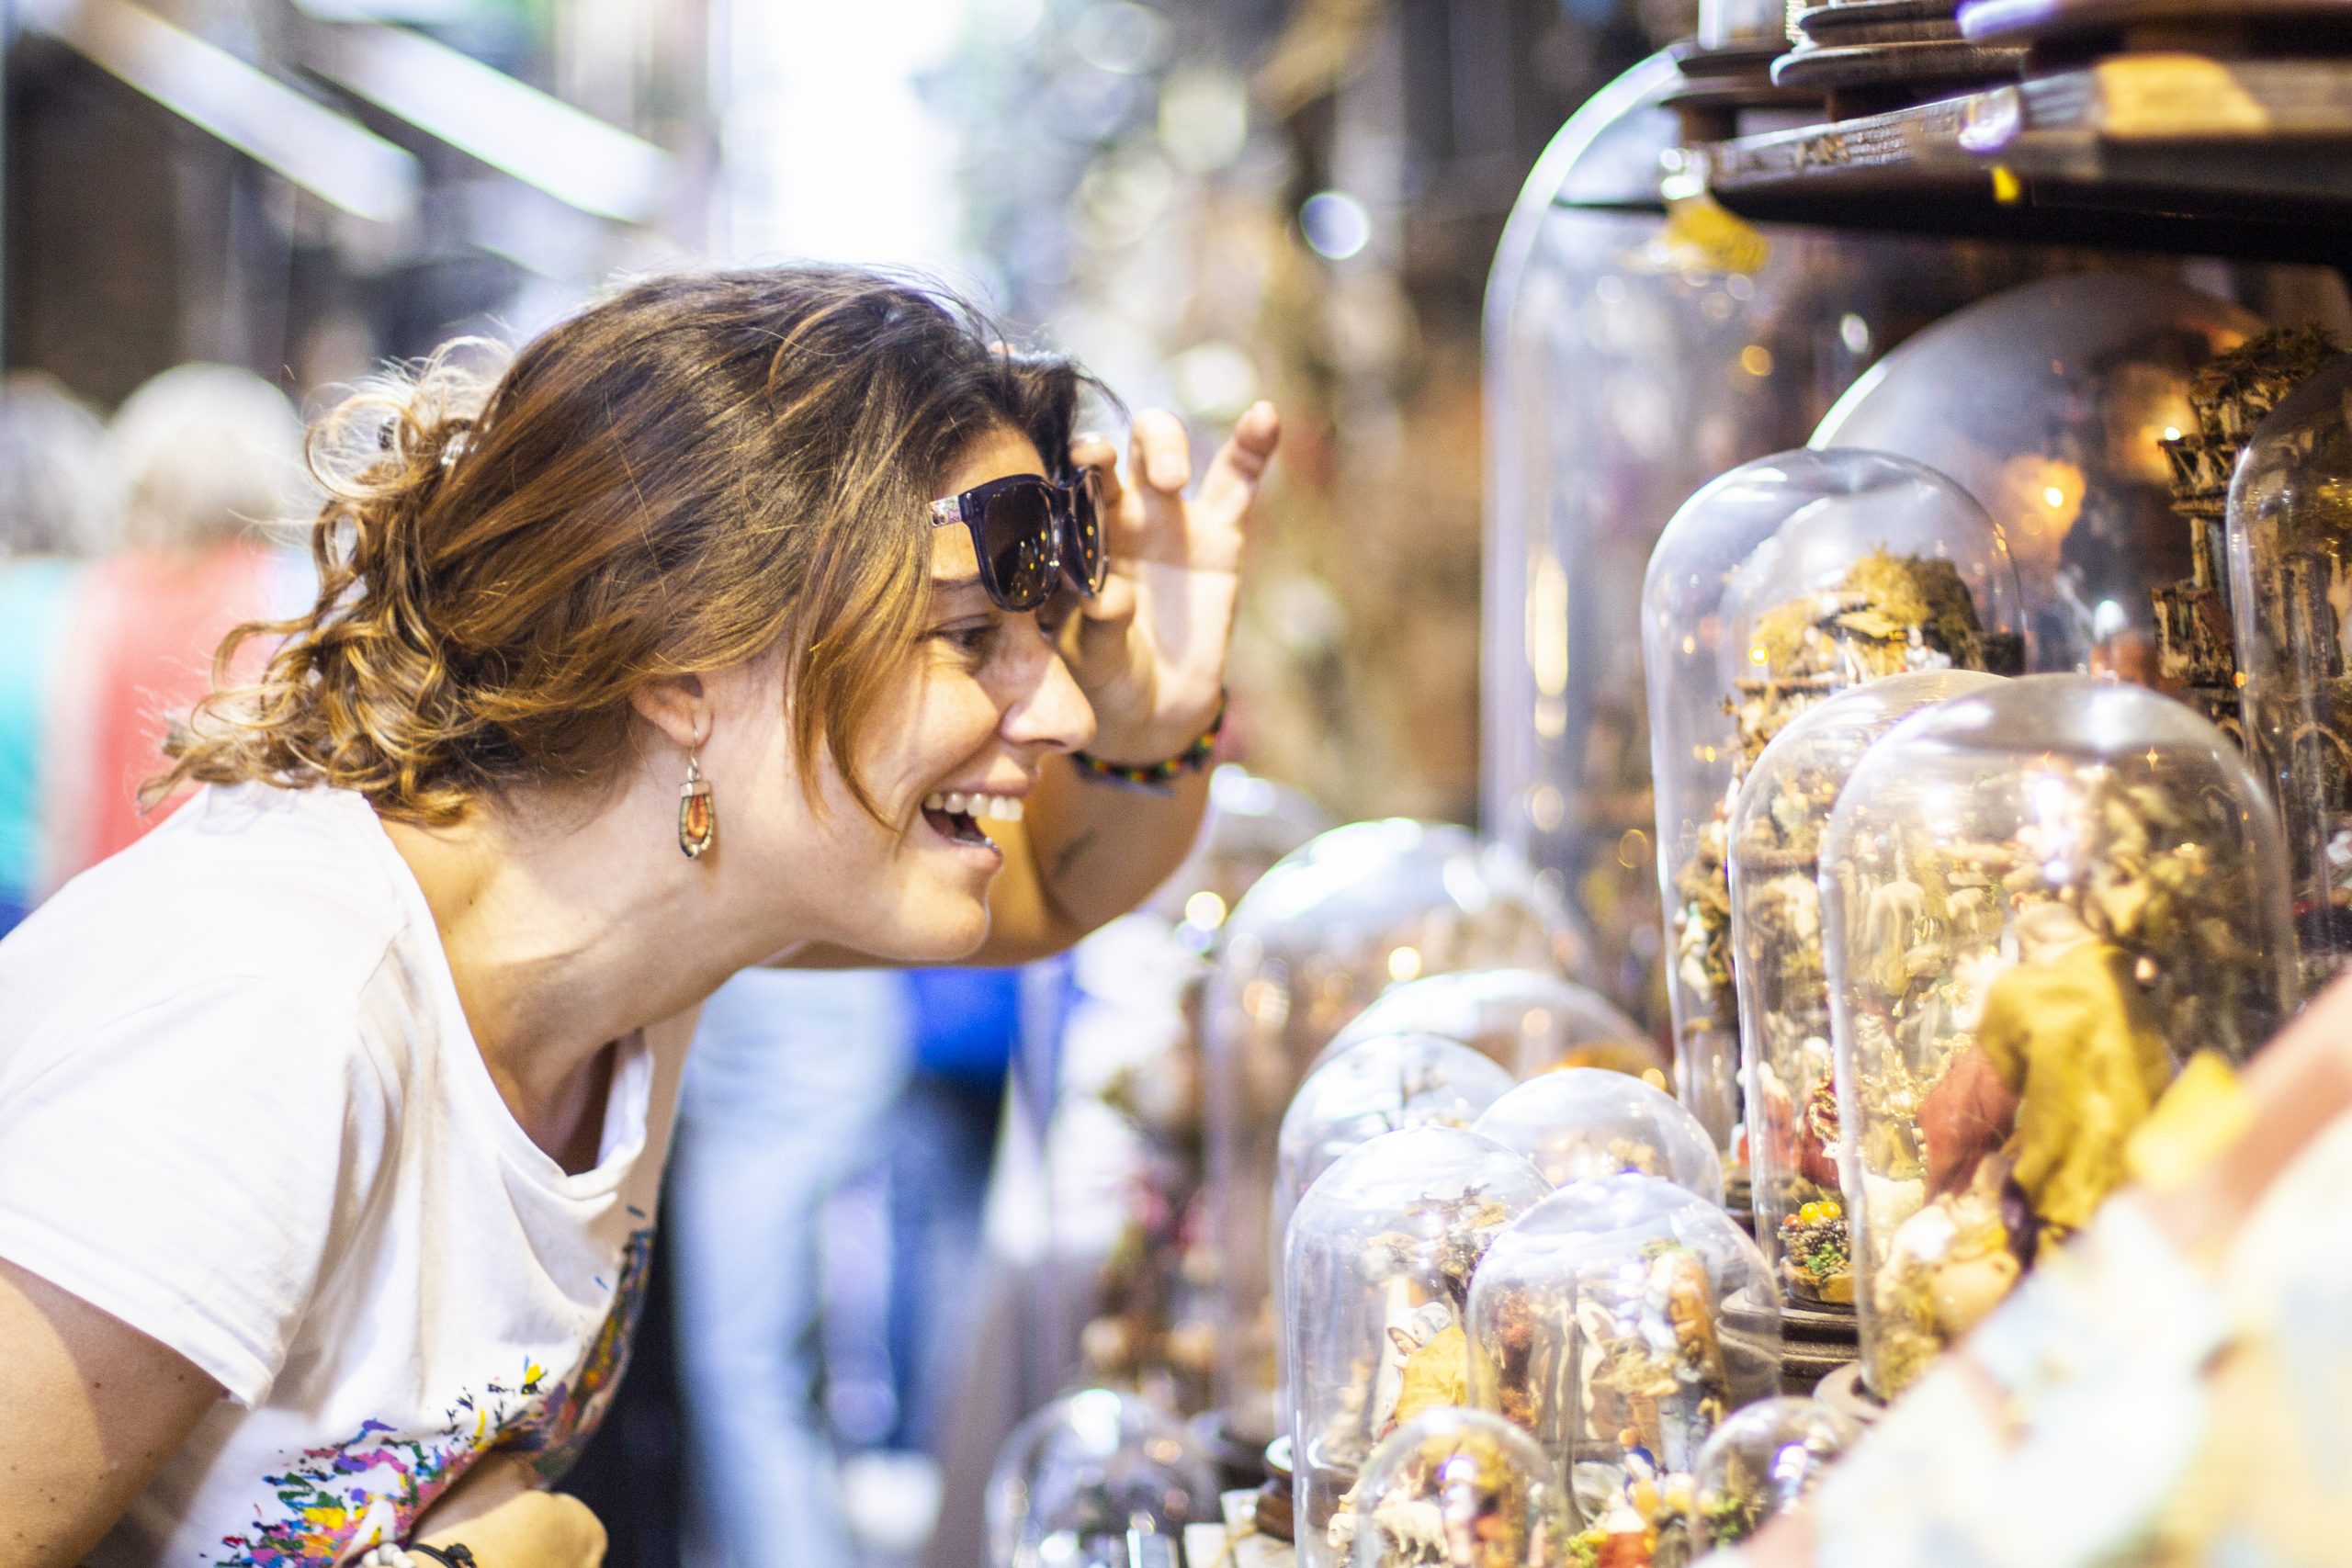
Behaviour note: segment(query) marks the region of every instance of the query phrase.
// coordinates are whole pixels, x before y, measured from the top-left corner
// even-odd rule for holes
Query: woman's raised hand
[[[1183,493],[1192,475],[1188,438],[1182,422],[1167,411],[1148,410],[1134,421],[1126,478],[1123,481],[1114,444],[1097,434],[1073,440],[1071,460],[1102,474],[1112,573],[1097,598],[1083,601],[1069,647],[1072,671],[1094,708],[1098,729],[1090,751],[1106,761],[1127,763],[1157,762],[1184,750],[1213,721],[1220,700],[1249,517],[1280,435],[1280,419],[1272,403],[1259,401],[1243,414],[1191,498]]]

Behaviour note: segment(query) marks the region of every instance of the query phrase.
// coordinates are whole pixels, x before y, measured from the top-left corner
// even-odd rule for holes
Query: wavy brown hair
[[[216,688],[166,747],[175,765],[147,787],[152,800],[187,782],[348,787],[393,819],[447,825],[482,796],[515,785],[609,780],[633,752],[631,694],[648,683],[786,650],[786,706],[803,781],[829,750],[865,809],[877,808],[850,763],[862,726],[911,642],[926,604],[931,536],[925,507],[960,452],[992,429],[1023,431],[1051,464],[1064,464],[1082,376],[1068,360],[1008,354],[969,306],[922,284],[846,268],[794,267],[665,276],[635,284],[530,341],[492,380],[467,372],[451,352],[360,391],[311,431],[310,462],[327,496],[312,540],[320,593],[305,615],[238,627],[215,660]],[[276,646],[258,681],[232,686],[225,673],[241,646],[259,637]]]

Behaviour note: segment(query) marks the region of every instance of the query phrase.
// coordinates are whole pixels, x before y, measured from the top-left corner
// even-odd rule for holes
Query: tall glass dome
[[[1752,1197],[1758,1235],[1788,1294],[1812,1306],[1847,1306],[1854,1300],[1843,1195],[1837,1177],[1838,1118],[1817,874],[1820,841],[1844,783],[1875,740],[1920,708],[1997,683],[1992,674],[1948,669],[1896,675],[1839,694],[1803,714],[1766,747],[1736,796],[1729,826],[1732,948],[1735,955]]]
[[[1423,1411],[1464,1404],[1468,1355],[1462,1317],[1477,1263],[1504,1225],[1550,1194],[1551,1187],[1521,1156],[1475,1132],[1420,1126],[1387,1134],[1342,1155],[1310,1188],[1292,1218],[1285,1250],[1290,1422],[1295,1484],[1295,1526],[1299,1562],[1307,1568],[1338,1568],[1346,1541],[1331,1527],[1352,1497],[1375,1444]]]
[[[1598,942],[1594,983],[1658,1036],[1668,1032],[1637,589],[1657,538],[1676,509],[1703,484],[1743,462],[1803,445],[1840,395],[1891,347],[1967,302],[2052,271],[2096,264],[2057,250],[1724,223],[1735,244],[1700,243],[1697,226],[1657,212],[1662,156],[1680,140],[1676,114],[1659,99],[1683,79],[1661,54],[1607,86],[1565,124],[1528,179],[1497,252],[1484,313],[1486,502],[1481,821],[1559,878]],[[1905,451],[1893,439],[1839,442]]]
[[[1908,460],[1866,450],[1798,450],[1741,465],[1703,488],[1677,512],[1652,553],[1642,592],[1660,880],[1675,951],[1668,986],[1676,1031],[1678,1092],[1726,1152],[1741,1115],[1737,1014],[1726,868],[1728,812],[1740,784],[1762,750],[1794,717],[1838,691],[1899,673],[1926,670],[2014,670],[2022,660],[2015,577],[2000,531],[1967,494],[1940,475]]]
[[[2000,1301],[2044,1245],[2077,1231],[2124,1175],[2127,1142],[2177,1073],[2201,1050],[2238,1059],[2270,1037],[2297,996],[2285,855],[2276,818],[2235,746],[2189,708],[2146,689],[2092,677],[2046,674],[2003,682],[1924,709],[1880,739],[1849,777],[1820,845],[1824,953],[1835,1041],[1842,1189],[1849,1197],[1864,1375],[1881,1396],[1894,1397]]]
[[[2188,392],[2195,371],[2215,355],[2237,346],[2263,324],[2252,313],[2162,277],[2108,274],[2042,278],[1968,306],[1893,350],[1829,410],[1811,439],[1815,446],[1868,446],[1906,456],[1945,473],[1971,492],[2005,528],[2027,586],[2038,670],[2091,670],[2152,684],[2155,677],[2152,590],[2191,576],[2190,527],[2172,513],[2172,469],[2162,443],[2196,426]]]
[[[2231,484],[2226,521],[2233,618],[2248,738],[2282,811],[2294,875],[2295,916],[2305,985],[2315,987],[2342,969],[2352,956],[2352,356],[2323,368],[2280,403],[2255,431]]]
[[[1277,1434],[1273,1402],[1275,1321],[1268,1266],[1274,1243],[1270,1224],[1281,1121],[1298,1085],[1323,1047],[1387,984],[1425,975],[1502,965],[1574,973],[1582,951],[1564,907],[1517,853],[1451,825],[1390,819],[1349,825],[1321,835],[1274,866],[1236,906],[1225,927],[1204,1003],[1208,1129],[1207,1245],[1194,1255],[1215,1267],[1221,1314],[1216,1395],[1226,1437],[1237,1445],[1261,1449]]]
[[[1543,970],[1481,969],[1393,984],[1336,1036],[1324,1054],[1327,1058],[1358,1039],[1398,1031],[1438,1034],[1474,1046],[1521,1079],[1559,1068],[1589,1066],[1638,1077],[1662,1089],[1667,1082],[1665,1059],[1642,1028],[1595,990]]]

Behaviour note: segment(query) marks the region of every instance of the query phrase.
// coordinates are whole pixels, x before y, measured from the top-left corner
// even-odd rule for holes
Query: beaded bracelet
[[[1130,765],[1106,761],[1080,750],[1070,754],[1070,760],[1082,776],[1119,786],[1164,794],[1172,781],[1185,773],[1198,772],[1209,764],[1226,720],[1228,698],[1222,692],[1216,714],[1204,732],[1176,756],[1156,763]]]

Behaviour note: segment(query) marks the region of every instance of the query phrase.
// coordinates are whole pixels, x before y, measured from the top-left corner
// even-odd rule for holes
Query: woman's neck
[[[518,1122],[540,1147],[571,1169],[594,1163],[612,1057],[606,1048],[637,1030],[695,1007],[731,973],[762,955],[725,953],[709,886],[681,855],[673,867],[649,851],[649,824],[666,820],[663,804],[626,787],[590,802],[524,803],[478,809],[454,829],[424,829],[387,821],[384,829],[420,885],[435,922],[464,1012],[492,1078]]]

